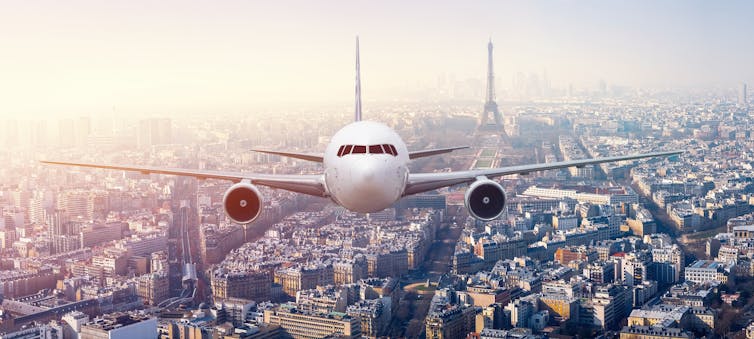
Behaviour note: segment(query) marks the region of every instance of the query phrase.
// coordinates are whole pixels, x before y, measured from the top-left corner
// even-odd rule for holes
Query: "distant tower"
[[[743,107],[746,107],[748,102],[747,99],[747,84],[745,83],[744,82],[741,86],[739,96],[739,105]]]
[[[504,132],[503,125],[502,116],[495,101],[494,73],[493,68],[493,45],[490,39],[488,46],[488,63],[487,86],[487,94],[479,128],[483,130]],[[490,121],[489,115],[493,115],[494,119],[494,123]]]

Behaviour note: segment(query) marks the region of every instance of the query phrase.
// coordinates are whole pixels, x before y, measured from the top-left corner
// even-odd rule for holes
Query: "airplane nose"
[[[346,185],[346,190],[339,199],[349,205],[345,206],[351,210],[363,213],[367,213],[379,211],[390,206],[397,199],[396,192],[396,184],[394,178],[389,176],[385,162],[375,156],[375,159],[364,159],[358,162],[353,162],[349,172],[350,176],[349,178],[350,184]]]
[[[371,164],[366,162],[354,169],[357,179],[363,183],[373,183],[376,179],[377,175],[376,174],[376,167]]]

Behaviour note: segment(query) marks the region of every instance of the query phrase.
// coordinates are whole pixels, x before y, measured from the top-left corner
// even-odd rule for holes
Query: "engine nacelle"
[[[506,202],[506,196],[503,187],[497,182],[487,179],[478,179],[470,185],[465,194],[465,205],[469,212],[474,218],[485,221],[490,221],[496,219],[503,213]]]
[[[232,185],[226,192],[223,197],[223,205],[226,215],[232,220],[237,223],[244,224],[249,223],[256,219],[261,214],[262,208],[262,196],[258,189],[253,185],[247,182],[243,182]]]

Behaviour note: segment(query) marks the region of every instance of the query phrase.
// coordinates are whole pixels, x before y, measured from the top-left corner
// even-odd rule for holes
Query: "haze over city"
[[[665,1],[478,1],[474,2],[258,1],[41,1],[7,1],[0,4],[0,339],[311,339],[315,338],[522,339],[754,339],[754,112],[750,86],[754,81],[753,2]]]
[[[754,58],[754,45],[748,43],[754,24],[750,19],[754,6],[750,1],[628,2],[583,1],[477,2],[424,1],[407,3],[399,1],[376,2],[240,1],[140,1],[118,2],[84,1],[4,1],[0,15],[0,54],[0,115],[15,117],[73,115],[96,115],[116,109],[125,114],[170,114],[212,111],[242,112],[301,104],[349,104],[352,96],[354,35],[361,35],[365,101],[377,101],[442,99],[437,89],[443,83],[463,82],[473,88],[457,99],[478,99],[477,93],[483,93],[485,69],[483,46],[490,37],[496,45],[496,71],[500,101],[511,99],[519,74],[545,76],[553,88],[596,88],[601,81],[618,86],[657,88],[701,88],[724,91],[754,79],[754,67],[746,67]]]

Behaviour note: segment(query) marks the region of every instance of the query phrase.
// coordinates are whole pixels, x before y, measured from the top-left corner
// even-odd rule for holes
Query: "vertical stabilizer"
[[[355,87],[355,121],[362,121],[361,93],[360,70],[359,43],[359,39],[357,35],[356,40],[356,64]]]

